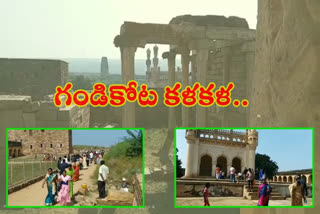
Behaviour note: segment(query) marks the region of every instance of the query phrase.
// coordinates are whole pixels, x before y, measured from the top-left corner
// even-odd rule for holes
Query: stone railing
[[[143,204],[143,194],[142,187],[143,183],[142,178],[142,174],[140,173],[138,174],[136,174],[135,180],[133,182],[134,193],[134,197],[133,206],[142,206]]]

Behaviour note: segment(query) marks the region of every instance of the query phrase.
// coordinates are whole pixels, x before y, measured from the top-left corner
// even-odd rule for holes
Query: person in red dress
[[[209,190],[210,184],[208,183],[206,183],[204,190],[204,206],[210,206],[209,201]]]

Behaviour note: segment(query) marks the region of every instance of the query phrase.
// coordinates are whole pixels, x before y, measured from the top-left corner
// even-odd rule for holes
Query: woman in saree
[[[86,155],[84,153],[83,158],[83,169],[87,169]]]
[[[70,198],[74,197],[73,196],[73,177],[75,173],[75,171],[70,163],[67,173],[66,171],[66,175],[69,176],[70,176],[71,180],[69,182],[70,186],[69,184],[70,188]]]
[[[71,177],[67,175],[65,170],[64,170],[62,175],[61,175],[59,180],[61,183],[61,189],[58,195],[58,199],[57,200],[61,206],[65,206],[69,203],[71,202],[70,193],[70,183]]]
[[[272,188],[271,187],[267,182],[265,177],[262,178],[262,182],[259,186],[259,190],[258,194],[259,194],[258,206],[268,206],[271,192],[272,192]]]
[[[289,190],[291,195],[291,206],[303,206],[303,199],[306,200],[304,193],[303,186],[301,183],[301,179],[299,175],[296,175],[295,179],[295,183],[294,183],[289,186]]]
[[[73,169],[75,172],[73,176],[73,181],[75,182],[79,180],[80,173],[80,169],[79,162],[76,162],[75,164],[74,162]]]
[[[46,182],[47,184],[48,193],[45,200],[45,205],[47,206],[51,206],[55,203],[54,202],[56,191],[56,186],[57,174],[53,173],[52,167],[48,169],[48,174],[46,176],[44,181],[42,185],[42,187],[43,189]]]

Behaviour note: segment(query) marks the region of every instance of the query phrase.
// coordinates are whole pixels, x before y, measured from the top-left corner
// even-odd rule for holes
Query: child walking
[[[209,190],[210,184],[208,183],[205,184],[204,193],[204,206],[210,206],[209,201]]]

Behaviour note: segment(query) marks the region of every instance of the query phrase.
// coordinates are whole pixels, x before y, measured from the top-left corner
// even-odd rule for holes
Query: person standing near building
[[[232,166],[230,169],[230,177],[231,183],[235,183],[235,175],[236,171],[234,167]]]
[[[258,196],[259,194],[258,206],[268,206],[269,202],[270,195],[272,191],[272,190],[271,186],[267,183],[267,181],[265,177],[262,179],[262,183],[259,185],[259,189]]]
[[[242,174],[242,180],[245,181],[246,181],[246,177],[248,170],[245,166],[243,173]]]
[[[206,183],[205,187],[203,193],[204,191],[204,206],[210,206],[209,199],[209,191],[210,183]]]
[[[104,160],[103,159],[100,163],[101,166],[99,167],[98,184],[99,198],[104,198],[106,197],[105,192],[105,185],[107,181],[109,174],[109,169],[105,164]]]
[[[220,173],[220,167],[216,167],[216,179],[219,179],[220,175],[221,171]]]
[[[249,190],[252,192],[253,190],[253,184],[254,176],[251,168],[249,168],[247,174],[246,175],[248,183]]]
[[[301,179],[299,175],[296,175],[295,178],[295,183],[294,183],[289,186],[289,190],[291,195],[291,206],[303,206],[303,198],[305,202],[306,200],[304,193],[303,185],[301,183]]]

